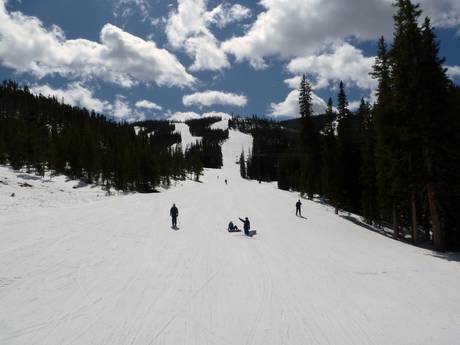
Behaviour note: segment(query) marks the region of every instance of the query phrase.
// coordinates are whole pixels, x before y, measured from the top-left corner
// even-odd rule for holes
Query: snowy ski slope
[[[409,246],[361,228],[338,216],[327,206],[303,200],[303,218],[294,217],[297,194],[277,190],[276,185],[243,180],[239,176],[239,167],[235,162],[244,148],[247,153],[252,138],[237,131],[230,131],[230,139],[223,145],[224,169],[207,171],[200,184],[190,181],[182,182],[159,194],[141,194],[113,197],[82,198],[80,202],[26,207],[19,205],[0,208],[0,344],[87,345],[165,344],[258,345],[306,344],[371,345],[403,344],[424,345],[460,345],[460,262],[441,258],[429,251]],[[249,217],[258,234],[252,238],[225,232],[230,219],[242,226],[237,217]],[[179,206],[179,231],[170,229],[169,209],[174,201]],[[5,200],[6,187],[0,184],[0,193]]]

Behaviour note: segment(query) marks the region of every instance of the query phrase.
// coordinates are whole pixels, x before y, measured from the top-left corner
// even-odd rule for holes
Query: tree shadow
[[[426,255],[437,258],[442,259],[453,262],[460,262],[460,253],[456,252],[449,252],[445,253],[437,252],[431,252],[433,253],[425,254]]]
[[[26,174],[21,174],[17,175],[17,177],[22,179],[25,180],[32,180],[37,181],[42,179],[43,178],[39,176],[35,176]]]

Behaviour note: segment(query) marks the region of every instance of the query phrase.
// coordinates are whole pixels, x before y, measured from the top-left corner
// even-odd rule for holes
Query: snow
[[[196,144],[197,142],[201,142],[202,138],[200,137],[193,137],[191,133],[188,125],[185,123],[176,122],[175,124],[174,122],[175,128],[175,132],[181,133],[181,137],[182,141],[180,145],[182,148],[182,150],[185,154],[186,148],[190,146]],[[172,144],[172,149],[176,148],[178,144],[174,144],[173,146]]]
[[[23,171],[19,172],[7,167],[0,166],[0,217],[11,213],[20,214],[33,209],[38,209],[56,207],[60,207],[85,202],[92,202],[102,200],[107,196],[107,192],[100,187],[86,184],[80,181],[70,180],[64,176],[56,176],[52,177],[48,174],[44,177],[37,176]]]
[[[447,345],[457,344],[460,338],[460,261],[453,255],[451,260],[429,251],[398,242],[360,227],[334,214],[328,206],[302,199],[304,218],[294,217],[298,194],[277,190],[274,183],[259,183],[241,179],[235,158],[251,147],[251,137],[231,129],[229,140],[223,145],[224,167],[220,170],[207,169],[201,183],[186,181],[159,194],[136,194],[101,199],[96,202],[72,189],[78,202],[45,204],[31,211],[20,203],[0,213],[0,344],[259,344],[269,345],[300,344],[384,345],[388,344]],[[225,228],[231,219],[240,226],[238,217],[248,217],[259,234],[250,239],[240,233],[228,234]],[[173,202],[179,206],[179,231],[170,229],[169,209]],[[0,184],[2,198],[12,190]],[[40,192],[33,187],[30,197]]]

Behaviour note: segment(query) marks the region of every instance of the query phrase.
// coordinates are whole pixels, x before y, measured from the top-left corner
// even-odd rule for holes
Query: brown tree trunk
[[[446,250],[446,238],[445,234],[441,225],[439,214],[436,201],[436,193],[432,184],[433,183],[428,183],[427,186],[428,201],[431,219],[433,235],[433,242],[436,250],[441,251]]]
[[[425,162],[429,178],[429,181],[426,185],[428,201],[429,208],[432,227],[433,237],[433,241],[435,249],[439,251],[443,251],[446,250],[447,244],[446,234],[444,229],[441,224],[437,202],[437,197],[435,189],[433,185],[433,180],[434,174],[432,161],[431,156],[429,149],[425,146],[424,150],[424,154]]]

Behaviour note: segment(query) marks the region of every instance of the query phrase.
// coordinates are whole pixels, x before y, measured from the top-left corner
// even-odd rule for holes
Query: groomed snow
[[[175,127],[175,132],[177,132],[181,134],[181,138],[182,140],[180,145],[182,149],[182,152],[186,153],[185,152],[187,148],[188,147],[197,143],[197,142],[201,142],[202,138],[200,137],[196,137],[192,135],[189,128],[187,124],[179,122],[175,122],[177,123],[174,123]],[[176,148],[177,144],[175,144],[171,147],[174,149]]]
[[[36,208],[33,213],[19,204],[14,212],[0,214],[0,344],[111,344],[197,344],[271,345],[294,344],[385,345],[389,344],[438,345],[458,345],[460,337],[460,262],[447,260],[430,252],[395,241],[360,227],[335,215],[329,207],[303,199],[303,218],[295,217],[294,205],[298,198],[297,194],[276,190],[277,185],[241,180],[235,160],[243,149],[250,147],[251,137],[231,130],[230,139],[223,145],[224,169],[206,171],[201,183],[187,181],[159,194],[137,194],[63,206]],[[247,216],[259,234],[252,238],[226,232],[227,222]],[[174,201],[179,206],[179,231],[170,229],[169,209]]]

